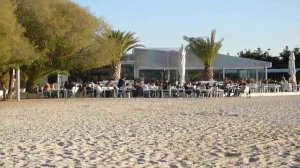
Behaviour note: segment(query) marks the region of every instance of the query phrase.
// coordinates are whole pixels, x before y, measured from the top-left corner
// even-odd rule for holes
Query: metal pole
[[[266,67],[265,70],[265,80],[268,80],[268,72]]]
[[[134,69],[134,79],[137,79],[139,76],[139,68],[137,62],[138,62],[137,58],[138,59],[136,56],[134,51],[135,51],[133,48],[132,52],[134,59],[134,65],[133,63]]]
[[[257,83],[259,78],[258,77],[258,69],[256,69],[256,83]]]
[[[17,69],[17,101],[20,101],[20,69]]]
[[[221,69],[223,70],[223,81],[225,78],[225,68]]]
[[[136,74],[135,78],[139,78],[139,68],[137,66],[136,70]]]
[[[137,66],[134,64],[136,63],[133,64],[134,68],[134,79],[138,78],[137,77]]]

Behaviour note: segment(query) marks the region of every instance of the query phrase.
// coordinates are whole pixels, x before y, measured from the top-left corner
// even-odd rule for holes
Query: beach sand
[[[80,99],[28,100],[4,102],[0,102],[0,167],[134,167],[169,167],[173,168],[180,167],[300,167],[300,96],[284,97],[231,98],[213,98],[203,99],[199,98],[147,99]]]

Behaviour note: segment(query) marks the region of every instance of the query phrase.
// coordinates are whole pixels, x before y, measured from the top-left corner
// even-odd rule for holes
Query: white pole
[[[225,78],[225,68],[221,69],[223,70],[223,81]]]
[[[258,75],[258,69],[256,69],[256,83],[258,83],[258,78],[259,80]]]
[[[268,75],[267,68],[265,68],[265,80],[268,80]]]
[[[20,99],[20,69],[17,69],[17,101],[20,101],[21,97]]]
[[[61,74],[58,74],[57,77],[57,96],[59,99],[60,90],[60,86],[59,75]]]

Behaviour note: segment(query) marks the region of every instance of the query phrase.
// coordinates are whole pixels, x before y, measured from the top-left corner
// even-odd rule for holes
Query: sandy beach
[[[101,98],[89,99],[24,100],[18,103],[14,101],[8,102],[0,102],[0,167],[169,167],[173,168],[180,167],[300,167],[300,96],[284,97],[229,98],[219,98],[197,99],[192,98],[154,99],[105,99]]]

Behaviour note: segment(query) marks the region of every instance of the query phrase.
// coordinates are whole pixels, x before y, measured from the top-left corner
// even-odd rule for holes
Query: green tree
[[[200,37],[194,38],[196,37],[190,37],[184,36],[184,40],[185,40],[189,43],[188,46],[203,62],[205,67],[204,70],[204,76],[203,80],[213,80],[213,74],[214,76],[212,64],[213,61],[216,57],[220,48],[222,47],[222,44],[223,38],[220,40],[216,42],[215,39],[216,31],[214,30],[212,30],[211,35],[211,37]]]
[[[279,57],[282,59],[282,63],[286,63],[287,64],[289,60],[289,57],[291,53],[291,51],[290,51],[288,46],[286,46],[282,52],[281,52]]]
[[[115,44],[115,48],[110,53],[111,63],[112,79],[120,79],[121,69],[121,65],[120,61],[123,56],[130,50],[136,47],[143,47],[143,45],[139,44],[138,45],[139,41],[138,38],[134,37],[134,33],[130,32],[122,32],[119,30],[115,31],[114,29],[107,34],[108,38],[109,39]]]
[[[291,51],[288,46],[286,46],[280,54],[279,52],[279,56],[273,56],[269,54],[270,49],[267,50],[269,51],[264,51],[260,48],[256,49],[258,50],[251,51],[250,49],[246,49],[242,51],[241,50],[238,54],[240,57],[247,58],[264,61],[272,62],[272,68],[288,68],[288,65],[289,57],[291,53]],[[300,67],[300,55],[299,48],[294,48],[292,51],[294,51],[296,60],[295,59],[296,67]]]
[[[12,69],[17,68],[21,66],[26,64],[30,64],[38,56],[33,47],[25,37],[23,36],[24,30],[18,22],[15,13],[14,15],[15,7],[10,0],[2,0],[0,8],[0,89],[6,91],[4,76],[9,72],[10,76],[10,80],[9,84],[10,84],[9,94],[12,95],[12,88],[11,88],[13,81]],[[4,95],[4,100],[6,97]]]
[[[267,50],[269,51],[264,51],[260,48],[258,48],[252,52],[250,49],[242,51],[239,52],[239,57],[252,59],[266,61],[271,61],[272,59],[272,57],[269,52],[270,49]]]
[[[300,52],[298,47],[296,47],[295,49],[294,47],[295,59],[296,68],[300,68]]]
[[[71,58],[70,63],[73,67],[71,68],[76,71],[84,72],[86,70],[103,67],[103,66],[110,65],[112,60],[110,56],[111,52],[115,50],[116,50],[116,46],[117,46],[114,40],[109,39],[104,33],[99,34],[101,35],[97,34],[95,35],[94,39],[91,44],[82,49],[73,55],[72,60]]]
[[[294,52],[295,56],[295,60],[296,68],[299,68],[300,66],[300,55],[299,48],[297,48],[297,47],[293,49],[293,50],[290,50],[288,46],[286,46],[282,52],[281,52],[279,57],[280,57],[282,61],[281,62],[282,65],[285,66],[286,69],[288,66],[289,57],[291,53],[291,51],[292,51]]]
[[[19,21],[26,29],[25,36],[37,47],[40,52],[44,54],[41,58],[29,66],[25,66],[23,67],[28,76],[27,89],[31,88],[38,83],[39,80],[50,74],[57,72],[66,71],[70,70],[73,66],[71,61],[76,53],[90,45],[93,41],[95,35],[101,27],[101,22],[87,10],[80,7],[76,4],[67,0],[15,0],[17,5],[17,9],[16,13]]]

